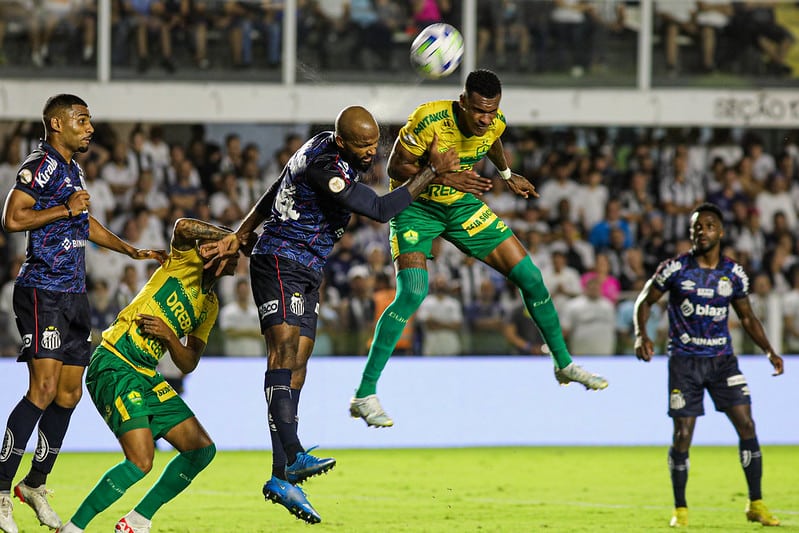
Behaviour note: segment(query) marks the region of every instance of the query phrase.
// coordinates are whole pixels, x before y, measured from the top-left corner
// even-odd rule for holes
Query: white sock
[[[152,521],[146,518],[134,510],[131,510],[125,517],[131,524],[139,526],[149,526]]]

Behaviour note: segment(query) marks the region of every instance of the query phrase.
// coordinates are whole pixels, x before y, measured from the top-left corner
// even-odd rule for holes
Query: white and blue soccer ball
[[[424,77],[432,79],[442,78],[451,74],[457,69],[461,62],[464,48],[463,36],[454,26],[444,23],[435,23],[424,28],[414,40],[411,46],[410,55],[411,63],[417,72]]]

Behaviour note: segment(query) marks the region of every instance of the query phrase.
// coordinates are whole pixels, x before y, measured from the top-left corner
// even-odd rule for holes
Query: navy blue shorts
[[[50,358],[60,360],[65,365],[86,367],[90,359],[90,309],[87,293],[65,293],[15,285],[13,292],[13,307],[16,317],[16,322],[22,341],[22,346],[17,360],[22,362],[42,358]]]
[[[276,255],[252,254],[250,262],[250,271],[253,295],[258,311],[262,333],[272,326],[284,323],[300,327],[300,335],[315,340],[319,302],[319,290],[322,280],[322,273],[311,269],[297,262]]]
[[[732,355],[724,355],[715,357],[677,356],[669,356],[669,416],[674,418],[703,416],[704,412],[703,400],[705,388],[714,402],[716,410],[722,412],[735,405],[751,404],[750,391],[745,378],[738,366],[737,356]]]

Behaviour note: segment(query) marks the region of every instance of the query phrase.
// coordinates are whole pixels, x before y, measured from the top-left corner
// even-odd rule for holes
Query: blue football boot
[[[310,524],[315,524],[321,522],[321,517],[308,501],[302,489],[286,481],[273,476],[264,486],[262,491],[266,499],[284,506],[294,516]]]
[[[306,452],[301,452],[297,453],[295,461],[286,467],[286,474],[288,481],[294,484],[299,484],[313,476],[325,473],[329,471],[335,466],[336,462],[335,458],[318,458],[308,453],[317,447],[310,447]]]

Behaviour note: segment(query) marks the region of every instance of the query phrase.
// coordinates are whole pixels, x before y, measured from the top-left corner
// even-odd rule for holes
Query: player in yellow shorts
[[[579,382],[589,389],[598,390],[607,388],[607,381],[600,376],[590,373],[573,363],[565,344],[556,311],[538,269],[510,228],[477,196],[489,188],[490,180],[480,177],[472,169],[484,156],[489,158],[513,192],[523,197],[538,196],[533,185],[523,176],[513,173],[508,166],[500,138],[506,127],[505,117],[500,110],[501,82],[492,71],[478,70],[468,74],[463,93],[457,101],[446,100],[429,102],[418,107],[398,134],[387,166],[393,187],[400,185],[429,163],[429,151],[433,136],[437,135],[440,151],[455,147],[460,157],[460,171],[442,174],[410,206],[390,221],[390,235],[392,252],[397,272],[397,290],[395,298],[378,321],[361,382],[350,404],[350,415],[364,419],[369,426],[386,427],[394,423],[382,408],[376,394],[377,382],[408,320],[418,308],[428,291],[427,259],[431,256],[432,241],[440,236],[455,244],[460,250],[482,261],[504,275],[519,288],[525,304],[548,346],[555,362],[555,374],[559,383]]]
[[[218,240],[231,232],[202,221],[184,218],[177,221],[173,233],[170,255],[128,306],[121,310],[115,321],[103,332],[101,345],[95,350],[88,368],[86,386],[97,409],[119,441],[126,459],[108,470],[78,508],[71,520],[59,529],[57,533],[81,533],[92,519],[120,498],[128,488],[140,480],[151,470],[154,454],[154,440],[164,438],[180,452],[166,466],[161,476],[135,508],[118,522],[115,528],[116,533],[146,533],[150,531],[152,517],[159,508],[187,487],[196,475],[210,463],[215,454],[215,445],[185,402],[156,370],[157,363],[167,350],[180,370],[187,374],[196,368],[218,314],[219,304],[214,289],[218,277],[216,268],[203,270],[205,260],[199,255],[199,244]],[[233,256],[219,275],[233,275],[237,262],[237,256]]]

